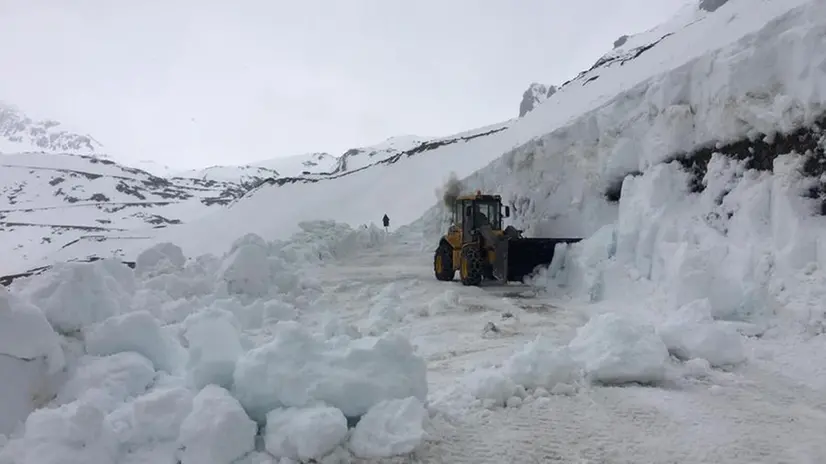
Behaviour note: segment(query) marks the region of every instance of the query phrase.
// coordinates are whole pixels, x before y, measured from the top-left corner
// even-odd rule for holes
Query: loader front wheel
[[[435,251],[434,258],[434,273],[438,281],[452,281],[455,275],[455,271],[453,261],[453,249],[449,244],[442,242]]]
[[[481,283],[483,276],[483,262],[481,252],[477,246],[467,246],[462,249],[461,258],[460,275],[462,284],[466,286],[476,286]]]

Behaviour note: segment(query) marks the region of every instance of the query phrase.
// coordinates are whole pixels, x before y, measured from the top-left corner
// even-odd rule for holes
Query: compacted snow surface
[[[605,57],[608,61],[565,86],[520,120],[467,133],[498,132],[368,168],[337,179],[262,187],[218,214],[158,236],[152,246],[134,250],[134,270],[111,258],[87,264],[63,263],[0,292],[0,464],[57,463],[276,463],[314,462],[533,463],[826,463],[826,365],[821,360],[826,349],[826,222],[811,191],[826,180],[805,175],[803,164],[826,144],[821,132],[815,148],[786,150],[756,164],[723,153],[724,144],[809,126],[826,111],[826,5],[818,0],[730,0],[711,14],[689,6],[667,24],[634,37]],[[554,261],[521,284],[468,287],[434,280],[431,255],[447,216],[433,193],[452,169],[465,189],[499,192],[515,213],[510,222],[532,236],[582,236],[583,242],[557,248]],[[701,169],[689,170],[673,156],[712,146]],[[385,212],[391,216],[394,232],[361,225]],[[641,55],[637,48],[663,39]]]
[[[697,300],[660,320],[656,309],[588,301],[588,296],[547,295],[539,287],[516,284],[475,288],[433,279],[429,254],[421,254],[417,235],[319,222],[302,224],[303,232],[288,241],[267,242],[256,236],[244,236],[223,256],[183,260],[179,248],[167,243],[144,251],[134,271],[116,262],[78,263],[18,282],[2,294],[4,329],[13,335],[3,347],[3,379],[16,379],[13,388],[4,383],[1,463],[149,463],[382,462],[705,462],[820,462],[826,455],[819,432],[826,427],[825,378],[811,373],[806,380],[785,374],[782,356],[826,346],[821,340],[799,335],[758,339],[712,318],[707,300]]]

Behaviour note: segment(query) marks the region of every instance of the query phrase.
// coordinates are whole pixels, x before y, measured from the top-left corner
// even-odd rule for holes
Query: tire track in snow
[[[411,455],[379,460],[358,460],[354,462],[483,464],[488,463],[688,464],[711,463],[821,464],[826,462],[826,446],[822,437],[826,425],[825,394],[762,368],[759,361],[728,372],[714,371],[707,380],[680,380],[673,389],[638,387],[591,387],[573,396],[554,396],[529,401],[518,408],[476,409],[457,415],[435,414],[428,429],[430,436],[421,449]],[[515,333],[489,340],[480,336],[484,322],[500,316],[503,308],[521,303],[492,292],[464,287],[457,283],[430,282],[430,265],[427,254],[391,244],[330,267],[326,282],[341,285],[338,298],[347,303],[346,319],[357,320],[366,316],[366,307],[356,304],[359,296],[374,295],[391,282],[416,281],[405,289],[403,301],[405,308],[423,307],[442,292],[455,291],[463,296],[463,303],[481,305],[480,313],[453,308],[442,313],[408,317],[401,324],[425,345],[431,393],[456,384],[468,366],[502,361],[541,331],[565,342],[586,319],[581,312],[560,305],[545,315],[516,311],[522,319],[515,326]],[[342,285],[355,277],[358,285]]]
[[[440,439],[429,443],[417,456],[420,462],[447,463],[542,463],[546,462],[623,464],[658,463],[690,464],[817,463],[826,462],[826,448],[823,444],[822,431],[826,429],[826,418],[821,415],[801,415],[798,411],[755,398],[750,393],[735,389],[712,392],[703,387],[679,390],[639,387],[596,387],[572,397],[558,396],[533,401],[520,407],[478,412],[461,418],[453,425],[438,417],[434,421],[434,431]]]

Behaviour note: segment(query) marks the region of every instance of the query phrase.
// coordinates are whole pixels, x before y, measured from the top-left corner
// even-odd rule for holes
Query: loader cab
[[[477,193],[476,195],[464,196],[458,198],[454,205],[453,218],[454,225],[462,232],[462,241],[467,242],[471,240],[471,236],[475,230],[485,225],[489,225],[494,230],[501,230],[502,226],[503,212],[505,217],[510,217],[510,208],[505,205],[504,212],[501,203],[501,197],[498,195],[484,195]]]

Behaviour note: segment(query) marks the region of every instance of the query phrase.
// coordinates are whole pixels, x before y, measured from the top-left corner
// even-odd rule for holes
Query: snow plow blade
[[[524,278],[532,273],[539,266],[547,266],[552,262],[556,245],[562,243],[575,243],[581,241],[581,238],[512,238],[507,241],[507,252],[505,253],[506,281],[521,282]]]

